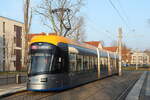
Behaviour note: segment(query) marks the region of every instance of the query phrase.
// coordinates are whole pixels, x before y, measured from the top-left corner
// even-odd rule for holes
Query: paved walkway
[[[20,92],[26,90],[26,83],[22,83],[24,84],[16,84],[4,85],[0,86],[0,98],[6,96],[10,95],[11,94]]]
[[[140,78],[129,93],[126,98],[126,100],[150,100],[150,72],[145,71],[141,76]]]

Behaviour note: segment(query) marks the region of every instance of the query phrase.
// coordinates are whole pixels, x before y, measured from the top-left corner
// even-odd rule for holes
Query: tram
[[[43,36],[36,36],[31,39],[29,50],[30,52],[30,63],[28,69],[28,71],[27,90],[32,91],[59,91],[75,87],[90,82],[118,73],[118,55],[114,53],[99,49],[91,45],[85,43],[81,43],[71,40],[67,38],[55,35],[45,35]]]

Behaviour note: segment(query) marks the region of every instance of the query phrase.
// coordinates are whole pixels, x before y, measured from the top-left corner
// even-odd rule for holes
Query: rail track
[[[24,92],[17,93],[7,97],[5,97],[1,100],[39,100],[46,97],[54,95],[59,92],[38,92],[26,91],[22,91]]]
[[[122,77],[114,76],[103,79],[99,81],[93,82],[79,87],[75,88],[60,92],[41,92],[23,91],[24,92],[14,94],[4,98],[1,99],[3,100],[50,100],[63,98],[60,100],[65,100],[67,99],[65,98],[70,98],[66,100],[74,99],[72,100],[124,100],[128,93],[134,85],[141,75],[142,72],[129,72],[125,73]],[[106,98],[107,95],[109,99]],[[100,99],[95,99],[95,98],[99,98]]]
[[[118,96],[114,99],[112,100],[125,100],[126,97],[132,88],[138,80],[138,79],[135,80],[130,82],[129,86],[126,88],[125,88],[123,92],[121,92],[119,96]]]

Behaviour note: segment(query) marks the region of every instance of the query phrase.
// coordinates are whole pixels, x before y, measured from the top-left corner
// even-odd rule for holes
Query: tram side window
[[[95,59],[93,55],[92,58],[92,71],[94,68],[95,62],[94,58]]]
[[[87,60],[87,56],[84,56],[83,59],[83,70],[86,71],[87,69],[88,64],[87,66],[88,63]]]
[[[70,68],[71,73],[72,71],[76,71],[76,54],[69,54],[69,60],[70,64],[69,62],[70,66],[69,64]]]
[[[95,61],[95,65],[98,66],[98,58],[96,57]]]
[[[116,69],[116,59],[114,59],[114,65]]]
[[[113,67],[116,67],[115,61],[117,60],[113,59]]]
[[[116,59],[116,67],[118,71],[119,65],[119,61],[120,60]]]
[[[113,58],[112,60],[112,65],[113,69],[115,67],[115,63]]]
[[[102,61],[103,66],[105,66],[105,58],[103,58]]]
[[[98,59],[99,58],[95,57],[95,65],[98,66]]]
[[[89,70],[89,56],[84,56],[84,62],[83,60],[84,69],[82,70],[86,71]]]
[[[105,67],[109,66],[108,65],[108,58],[105,58]]]
[[[94,56],[91,56],[91,70],[93,70],[94,66]]]
[[[84,67],[81,66],[83,66],[82,59],[83,61],[83,56],[79,55],[77,55],[77,71],[82,71],[80,70]]]
[[[80,55],[81,62],[80,71],[83,71],[83,61],[84,59],[82,55]]]
[[[89,71],[91,68],[91,60],[92,60],[90,55],[89,58]]]
[[[112,67],[114,67],[114,59],[112,59]]]
[[[95,68],[94,67],[94,56],[91,56],[91,69]]]
[[[110,66],[112,69],[113,65],[113,59],[110,58]]]
[[[86,70],[89,70],[89,56],[86,56],[87,66]]]
[[[97,57],[93,57],[95,58],[93,59],[94,61],[94,63],[93,68],[95,72],[97,69]]]
[[[113,59],[113,65],[115,69],[116,67],[116,62],[115,64],[116,59]]]
[[[100,66],[103,66],[103,61],[101,57],[100,60]]]
[[[101,63],[103,67],[104,65],[104,58],[101,58]]]
[[[94,64],[93,58],[94,60],[93,56],[90,56],[90,70],[92,70],[94,65],[93,62]]]
[[[90,56],[87,56],[87,61],[88,65],[87,63],[88,67],[87,65],[87,70],[90,70]]]

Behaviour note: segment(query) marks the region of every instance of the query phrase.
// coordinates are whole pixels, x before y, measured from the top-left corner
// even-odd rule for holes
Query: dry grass
[[[24,75],[28,73],[26,72],[17,72],[13,71],[15,72],[0,72],[0,75],[14,75],[19,74]]]
[[[136,67],[131,67],[133,66],[129,67],[131,66],[127,67],[122,67],[123,70],[136,71],[150,71],[150,67],[138,67],[136,70]]]

